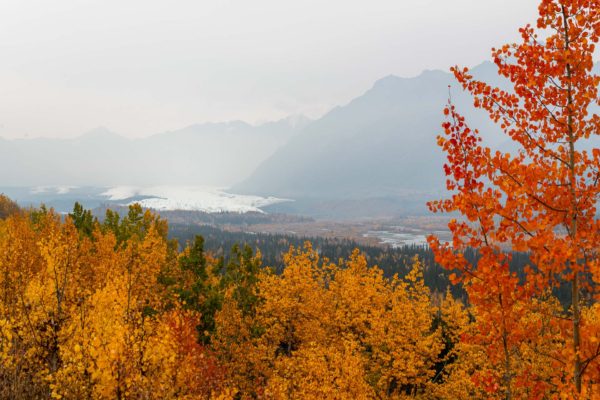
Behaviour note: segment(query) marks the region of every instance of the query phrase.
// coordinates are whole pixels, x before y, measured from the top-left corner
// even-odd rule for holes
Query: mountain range
[[[240,121],[200,124],[135,140],[127,139],[101,128],[74,139],[0,140],[0,181],[2,186],[65,185],[108,186],[125,185],[151,186],[160,185],[208,185],[226,187],[233,193],[293,199],[266,207],[267,211],[305,214],[317,217],[373,217],[426,212],[425,201],[439,198],[445,191],[443,165],[445,158],[436,142],[436,136],[442,133],[443,109],[450,99],[472,128],[479,128],[488,146],[512,152],[511,143],[488,118],[486,113],[473,107],[471,97],[462,90],[449,72],[433,70],[412,78],[389,76],[376,81],[371,89],[343,106],[337,107],[315,121],[300,116],[254,126]],[[495,64],[485,62],[471,69],[473,76],[495,86],[510,90],[509,82],[498,76]],[[597,141],[588,145],[599,147]]]
[[[49,186],[54,185],[87,186],[106,186],[129,185],[145,186],[162,185],[203,185],[224,187],[243,179],[253,171],[259,163],[269,156],[311,121],[300,115],[256,126],[240,121],[198,124],[178,130],[162,133],[139,139],[129,139],[118,135],[105,128],[97,128],[79,137],[68,139],[51,139],[43,138],[10,140],[0,139],[0,181],[3,186]]]

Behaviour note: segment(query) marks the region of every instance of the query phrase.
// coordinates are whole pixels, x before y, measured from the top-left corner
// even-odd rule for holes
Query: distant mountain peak
[[[428,77],[435,76],[443,76],[447,75],[449,71],[445,71],[438,69],[425,69],[416,78]]]
[[[294,114],[282,119],[281,121],[285,122],[287,125],[293,128],[301,128],[309,124],[312,120],[304,115],[302,114]]]
[[[489,61],[485,61],[482,63],[474,66],[470,68],[470,73],[474,75],[478,79],[484,80],[485,81],[489,81],[494,80],[499,78],[498,71],[498,67],[493,62]]]
[[[434,80],[445,79],[449,76],[449,73],[438,69],[434,69],[432,70],[423,70],[419,75],[412,77],[401,77],[391,74],[377,80],[373,85],[372,90],[377,91],[387,91],[391,90],[393,91],[405,85],[411,85],[415,83]]]
[[[449,69],[446,71],[439,69],[425,69],[418,75],[411,77],[401,77],[391,74],[376,80],[373,86],[373,89],[388,88],[394,88],[402,84],[409,82],[428,80],[439,78],[444,79],[448,77],[450,73]],[[490,61],[485,61],[471,68],[472,72],[485,72],[489,73],[491,72],[496,73],[496,67],[494,63]]]
[[[226,125],[237,128],[248,128],[252,126],[248,123],[244,121],[240,120],[234,120],[226,122]]]
[[[311,123],[313,120],[301,114],[293,114],[275,121],[259,122],[253,127],[258,130],[262,129],[271,130],[282,130],[291,133],[302,129]]]
[[[99,126],[92,129],[79,136],[78,139],[101,139],[111,137],[115,138],[116,137],[121,138],[123,137],[103,126]]]
[[[373,88],[382,87],[384,87],[397,84],[407,78],[402,78],[398,76],[391,74],[379,79],[373,84]]]

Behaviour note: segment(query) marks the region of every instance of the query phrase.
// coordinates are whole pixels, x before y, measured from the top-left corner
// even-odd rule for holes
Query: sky
[[[0,0],[0,138],[75,137],[101,125],[126,137],[140,137],[184,127],[195,123],[240,120],[255,124],[299,114],[316,119],[335,106],[344,104],[368,90],[377,79],[392,74],[404,77],[416,76],[426,69],[448,70],[451,65],[473,66],[489,58],[491,47],[518,40],[518,28],[536,20],[538,2],[533,0],[245,0]]]

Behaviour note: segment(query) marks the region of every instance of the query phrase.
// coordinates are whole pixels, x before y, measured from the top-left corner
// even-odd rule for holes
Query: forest
[[[236,247],[243,248],[247,246],[254,252],[260,251],[262,263],[270,267],[277,273],[281,273],[285,267],[285,255],[290,247],[301,248],[306,242],[310,242],[312,247],[322,257],[335,261],[348,259],[357,248],[370,265],[379,268],[385,277],[390,278],[396,275],[404,277],[412,268],[416,256],[423,265],[422,271],[425,285],[434,293],[443,293],[450,290],[455,298],[466,300],[466,295],[460,284],[452,285],[449,279],[450,272],[435,261],[435,253],[426,245],[407,245],[396,247],[381,245],[370,245],[360,244],[352,240],[315,236],[302,236],[287,234],[263,233],[224,230],[217,226],[188,224],[172,224],[169,219],[169,237],[176,240],[182,248],[199,234],[204,239],[204,249],[220,260],[225,265],[231,256],[230,250]],[[526,253],[513,252],[509,267],[522,278],[524,268],[530,261]],[[476,263],[478,255],[475,249],[466,249],[463,256],[472,263]],[[568,295],[562,290],[555,293],[561,299]]]
[[[469,393],[475,386],[461,388],[447,366],[455,358],[456,335],[469,326],[469,315],[460,302],[441,292],[432,304],[429,289],[424,285],[422,264],[417,257],[404,277],[386,277],[381,269],[369,267],[364,256],[357,251],[337,263],[320,256],[307,241],[302,247],[291,247],[283,257],[285,268],[278,273],[262,263],[260,252],[254,253],[250,247],[233,247],[225,262],[204,252],[203,237],[197,236],[183,249],[167,236],[167,222],[137,206],[131,206],[127,217],[108,211],[102,224],[78,204],[66,219],[46,208],[20,211],[3,198],[3,209],[10,210],[0,224],[1,271],[0,394],[3,398],[268,398],[357,396],[369,399],[377,394],[389,397],[459,390]],[[453,327],[449,315],[459,313],[465,325]]]
[[[262,262],[260,251],[234,245],[225,260],[204,251],[204,238],[197,236],[180,251],[177,241],[168,238],[168,222],[138,206],[131,206],[127,217],[109,210],[102,224],[78,204],[66,219],[46,208],[21,211],[4,198],[1,204],[6,216],[0,222],[1,329],[0,334],[0,397],[5,398],[291,398],[370,398],[383,397],[462,398],[482,396],[484,392],[469,377],[483,365],[478,359],[486,359],[483,346],[463,345],[457,339],[475,328],[472,312],[448,292],[433,292],[425,285],[423,264],[416,255],[401,277],[368,265],[365,256],[357,250],[334,262],[320,255],[309,242],[291,247],[283,256],[283,267],[279,272]],[[481,379],[495,370],[480,369]]]

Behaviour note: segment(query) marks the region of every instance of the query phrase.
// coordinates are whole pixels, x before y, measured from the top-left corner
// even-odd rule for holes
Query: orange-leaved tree
[[[600,118],[593,110],[599,105],[598,90],[600,79],[593,71],[593,57],[600,30],[600,0],[541,0],[536,28],[528,25],[520,30],[522,42],[491,50],[499,74],[510,82],[511,89],[504,90],[474,79],[467,69],[452,68],[456,80],[474,97],[474,107],[484,109],[519,150],[509,152],[495,151],[486,146],[479,132],[471,129],[451,103],[446,108],[445,134],[437,139],[447,156],[445,171],[452,198],[428,203],[433,212],[458,212],[465,218],[448,224],[454,239],[445,245],[432,236],[430,244],[436,254],[436,260],[446,267],[460,271],[454,279],[465,283],[471,304],[479,310],[480,338],[485,335],[501,372],[498,383],[505,398],[515,397],[516,387],[528,371],[520,371],[518,365],[522,344],[536,342],[549,331],[540,323],[537,330],[523,323],[531,312],[539,309],[540,300],[559,287],[569,287],[570,293],[564,312],[552,312],[552,331],[561,330],[563,349],[546,354],[548,362],[554,365],[555,377],[547,379],[545,390],[570,391],[576,396],[600,382],[598,372],[599,347],[592,326],[595,322],[592,303],[598,296],[593,285],[600,280],[600,222],[597,217],[597,202],[600,189],[600,151],[594,145],[600,126]],[[510,256],[509,250],[529,252],[531,263],[520,277],[508,267]],[[467,247],[477,248],[480,256],[476,266],[468,263],[460,253]]]

